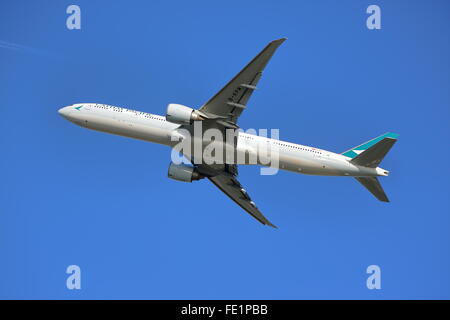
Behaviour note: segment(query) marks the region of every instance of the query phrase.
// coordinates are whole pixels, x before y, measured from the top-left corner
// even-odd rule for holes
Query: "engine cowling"
[[[191,124],[193,120],[194,121],[199,120],[203,120],[203,118],[193,109],[189,107],[183,105],[177,104],[169,104],[167,107],[166,116],[166,120],[173,123],[180,124]]]
[[[190,182],[204,178],[194,167],[183,164],[176,164],[172,162],[171,161],[168,172],[168,177],[175,180],[185,182]]]

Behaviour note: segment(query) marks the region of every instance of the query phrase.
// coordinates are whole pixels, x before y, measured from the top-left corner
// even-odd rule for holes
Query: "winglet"
[[[273,43],[279,42],[280,44],[287,40],[287,38],[285,37],[284,37],[271,41]]]
[[[270,47],[275,45],[275,50],[285,41],[288,39],[284,37],[283,38],[277,39],[270,42],[263,51],[265,51],[265,50],[270,48]],[[271,52],[270,55],[273,55],[274,52]]]
[[[272,227],[276,229],[278,229],[278,227],[274,225],[269,221],[266,221],[265,225]]]

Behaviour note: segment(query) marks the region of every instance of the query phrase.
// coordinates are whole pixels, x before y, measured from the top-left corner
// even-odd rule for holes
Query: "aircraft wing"
[[[270,42],[260,53],[214,96],[198,110],[209,116],[209,118],[215,118],[218,123],[227,127],[236,128],[237,119],[245,108],[250,97],[255,89],[265,67],[276,50],[286,39],[286,37]]]
[[[215,176],[209,177],[207,178],[223,192],[256,219],[263,224],[276,228],[259,210],[249,196],[246,191],[239,182],[235,176],[225,171],[220,174]]]

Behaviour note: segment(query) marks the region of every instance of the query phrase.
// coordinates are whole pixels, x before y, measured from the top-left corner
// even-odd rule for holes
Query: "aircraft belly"
[[[344,175],[340,167],[335,161],[328,158],[321,157],[317,156],[311,156],[308,154],[298,153],[294,155],[284,155],[280,157],[280,169],[304,174],[313,175],[336,176]]]
[[[168,137],[169,131],[165,129],[137,122],[132,122],[126,119],[109,118],[87,115],[83,118],[85,119],[83,126],[87,128],[95,130],[123,136],[147,141],[162,144],[168,144]]]

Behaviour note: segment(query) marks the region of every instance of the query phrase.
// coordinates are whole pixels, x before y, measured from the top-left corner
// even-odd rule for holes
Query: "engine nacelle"
[[[194,121],[199,120],[203,120],[203,118],[198,114],[196,110],[193,109],[183,105],[177,104],[169,104],[167,108],[166,115],[166,120],[173,123],[180,124],[191,124],[193,120]]]
[[[183,164],[176,164],[172,162],[171,161],[168,172],[168,177],[175,180],[185,182],[190,182],[204,178],[204,176],[203,176],[197,172],[197,171],[194,167]]]

